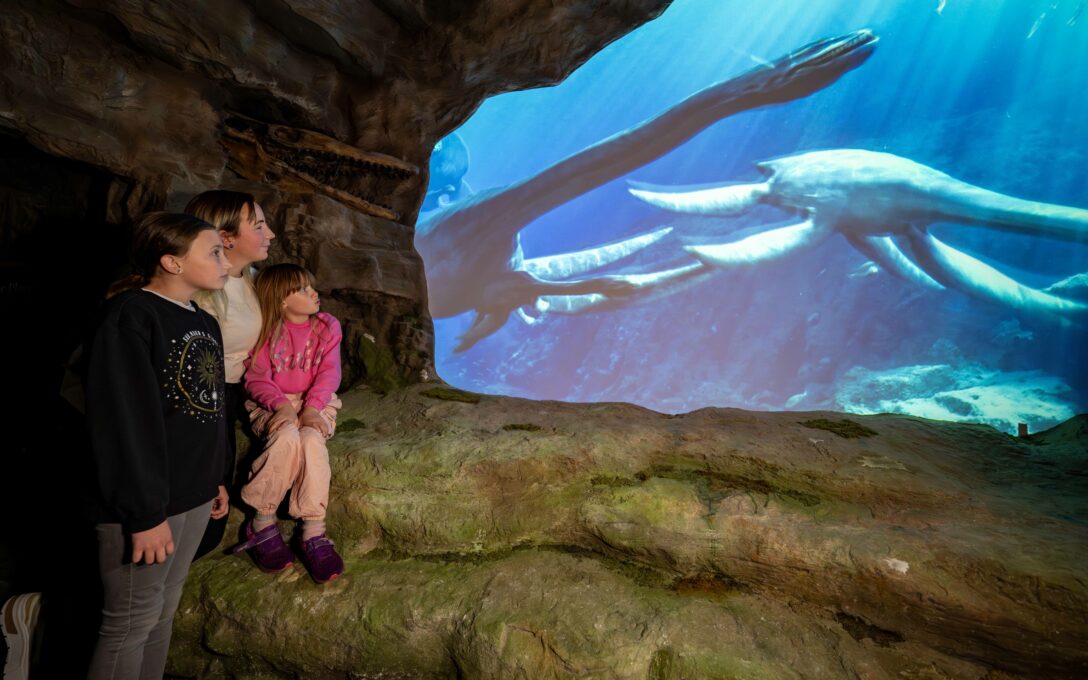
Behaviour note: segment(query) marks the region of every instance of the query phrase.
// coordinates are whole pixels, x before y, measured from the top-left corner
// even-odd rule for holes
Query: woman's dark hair
[[[202,231],[216,229],[212,225],[192,215],[164,212],[152,212],[141,217],[135,225],[131,249],[132,274],[112,284],[107,293],[107,298],[129,289],[147,285],[158,270],[162,256],[167,255],[182,256],[188,252],[192,243]]]
[[[247,206],[252,217],[255,212],[255,199],[251,194],[243,192],[224,190],[210,190],[201,193],[191,199],[185,207],[184,212],[197,217],[213,225],[216,229],[224,231],[234,236],[239,232],[243,206]]]

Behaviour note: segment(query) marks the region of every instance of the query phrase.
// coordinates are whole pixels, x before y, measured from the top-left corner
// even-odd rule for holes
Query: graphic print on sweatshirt
[[[165,388],[169,404],[202,422],[210,422],[217,419],[222,409],[225,392],[222,351],[217,339],[205,331],[193,330],[178,339],[172,339],[166,365]]]

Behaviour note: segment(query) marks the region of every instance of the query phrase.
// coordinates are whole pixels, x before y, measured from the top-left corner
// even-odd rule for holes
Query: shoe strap
[[[321,547],[331,547],[334,545],[333,541],[325,536],[317,536],[305,542],[314,549]]]
[[[279,535],[278,530],[265,533],[265,530],[255,533],[251,538],[244,542],[239,544],[232,549],[232,554],[236,554],[255,547],[275,538]]]

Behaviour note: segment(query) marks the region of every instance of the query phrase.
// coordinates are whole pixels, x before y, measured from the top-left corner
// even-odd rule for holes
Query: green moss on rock
[[[656,650],[651,658],[648,675],[648,680],[672,680],[681,676],[681,664],[679,656],[674,650],[668,647]]]
[[[511,423],[503,426],[501,430],[508,431],[521,431],[536,432],[544,430],[541,426],[530,423]]]
[[[366,372],[363,382],[380,394],[385,394],[406,384],[404,379],[390,348],[379,344],[365,336],[358,343],[359,358],[363,361]]]
[[[448,387],[431,387],[419,393],[423,396],[434,399],[475,404],[481,400],[479,395]]]
[[[594,486],[602,486],[612,488],[616,488],[627,487],[635,485],[637,481],[633,479],[622,477],[606,475],[598,475],[590,478],[590,484]]]
[[[361,420],[356,418],[350,418],[342,422],[338,423],[336,429],[338,433],[346,433],[367,428],[366,424]]]
[[[655,478],[670,479],[686,482],[694,487],[701,500],[708,506],[708,511],[712,513],[719,501],[734,492],[742,491],[782,497],[809,508],[819,506],[822,500],[814,494],[787,486],[779,482],[761,478],[726,473],[705,469],[683,469],[668,465],[654,465],[635,474],[636,479],[643,481]]]
[[[808,428],[824,430],[835,434],[840,437],[847,438],[859,438],[877,436],[877,432],[854,421],[846,419],[835,420],[823,419],[812,419],[798,423]]]
[[[677,418],[647,418],[644,411],[621,405],[582,406],[479,396],[431,384],[380,396],[372,389],[344,393],[343,425],[355,433],[329,443],[333,480],[329,528],[349,567],[343,579],[323,587],[312,584],[301,565],[270,579],[245,558],[208,557],[194,565],[175,627],[172,672],[187,677],[471,677],[764,678],[857,676],[875,669],[890,677],[926,677],[934,667],[947,678],[981,678],[975,658],[1013,669],[1046,665],[1055,677],[1080,659],[1077,630],[1062,631],[1062,658],[1032,652],[1055,634],[1034,624],[1053,606],[1035,603],[1030,593],[1043,582],[1049,601],[1071,601],[1070,611],[1081,611],[1082,586],[1068,577],[1080,563],[1076,540],[1054,531],[1044,539],[1016,528],[1032,510],[1018,507],[1013,524],[989,505],[981,523],[974,506],[956,501],[982,450],[1008,464],[1033,460],[1018,441],[996,448],[976,431],[950,425],[935,439],[932,424],[889,415],[881,439],[840,443],[830,455],[798,437],[796,414],[755,414],[710,410]],[[935,603],[983,631],[955,629],[954,660],[918,640],[950,639],[947,624],[925,618]],[[908,476],[852,464],[859,454],[900,458],[916,473]],[[992,523],[1007,543],[1023,547],[1018,563],[988,558]],[[964,520],[978,536],[903,528],[905,511],[913,521],[956,528]],[[1017,631],[1012,638],[984,622],[996,600]],[[472,409],[435,405],[435,394],[471,397]],[[509,436],[529,423],[541,423],[549,436]],[[1015,601],[999,599],[1013,587],[1026,594]],[[925,437],[926,446],[910,446],[913,436]]]

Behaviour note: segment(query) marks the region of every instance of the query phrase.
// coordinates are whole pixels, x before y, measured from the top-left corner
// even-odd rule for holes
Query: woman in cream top
[[[225,314],[216,315],[213,308],[212,313],[219,321],[224,340],[225,375],[227,383],[234,385],[243,383],[244,367],[243,363],[248,356],[258,338],[262,320],[259,304],[253,287],[252,278],[240,272],[235,274],[232,262],[232,272],[223,291],[226,305]]]
[[[249,193],[221,190],[200,193],[187,204],[185,211],[210,223],[219,230],[230,265],[229,277],[225,288],[195,298],[196,302],[219,321],[223,339],[226,388],[226,411],[228,454],[224,477],[227,487],[232,490],[236,453],[235,426],[237,421],[248,422],[244,405],[246,398],[243,376],[245,371],[244,363],[257,340],[261,326],[261,315],[253,284],[254,271],[252,264],[267,259],[270,243],[276,237],[266,222],[263,210]],[[198,558],[214,549],[222,539],[226,524],[225,518],[211,521],[197,553]]]

